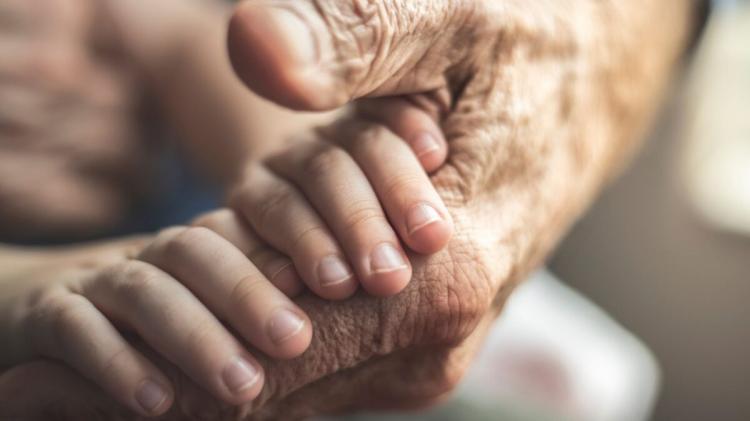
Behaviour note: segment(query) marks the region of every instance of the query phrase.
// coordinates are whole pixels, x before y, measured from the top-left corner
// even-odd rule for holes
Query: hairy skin
[[[299,359],[283,362],[264,360],[267,382],[261,396],[245,408],[229,408],[215,402],[172,369],[178,392],[177,403],[165,419],[295,419],[317,414],[376,408],[412,408],[431,404],[453,389],[467,368],[487,329],[516,284],[537,266],[631,151],[652,117],[691,29],[693,4],[682,0],[634,1],[551,0],[453,1],[456,8],[447,22],[411,19],[420,2],[401,1],[402,9],[383,10],[377,1],[341,1],[288,2],[289,8],[331,4],[344,5],[326,20],[334,45],[350,45],[341,40],[355,38],[359,60],[344,60],[333,70],[350,82],[332,98],[314,98],[303,91],[284,97],[258,92],[286,105],[301,108],[328,108],[357,96],[415,89],[430,92],[428,103],[441,119],[451,150],[449,162],[432,179],[452,213],[456,233],[447,249],[428,258],[411,256],[415,274],[408,288],[395,298],[378,299],[361,294],[343,302],[330,302],[305,295],[298,302],[314,322],[315,332],[311,348]],[[414,28],[413,48],[425,51],[422,62],[390,52],[392,33],[413,23],[458,29],[463,37],[427,43],[418,35],[423,28]],[[321,132],[326,136],[377,136],[379,128],[358,126],[346,119]],[[86,400],[87,407],[104,419],[113,419],[114,408],[106,400]],[[9,374],[19,376],[45,368],[35,365],[15,369]],[[337,54],[347,58],[351,52],[344,47]],[[85,402],[69,399],[70,407]]]

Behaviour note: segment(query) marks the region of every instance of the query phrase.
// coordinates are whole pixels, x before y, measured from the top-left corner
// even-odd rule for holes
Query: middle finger
[[[388,296],[396,294],[407,285],[411,277],[411,267],[395,233],[388,221],[378,199],[367,178],[353,159],[344,150],[326,142],[311,141],[300,143],[286,152],[271,158],[268,162],[270,168],[299,187],[339,240],[365,289],[373,295]]]

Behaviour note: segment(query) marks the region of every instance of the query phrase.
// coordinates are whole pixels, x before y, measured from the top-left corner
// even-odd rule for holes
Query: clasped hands
[[[168,419],[285,419],[364,408],[410,408],[430,404],[454,388],[514,285],[540,262],[626,154],[650,117],[688,33],[691,5],[681,0],[616,2],[405,0],[265,0],[240,3],[229,26],[229,49],[238,76],[256,93],[287,108],[315,111],[333,109],[351,103],[349,112],[332,124],[291,143],[287,149],[263,161],[251,163],[230,201],[231,208],[199,218],[192,227],[169,228],[152,239],[119,242],[62,270],[51,260],[47,271],[23,272],[26,280],[11,303],[0,307],[13,309],[0,331],[17,340],[4,349],[3,362],[20,362],[44,355],[67,364],[31,363],[9,371],[0,384],[0,410],[11,407],[11,416],[45,403],[68,415],[87,407],[91,418],[113,419],[120,409],[90,385],[94,382],[131,412]],[[22,393],[11,403],[1,401],[34,376],[46,376],[33,401]]]
[[[46,273],[14,287],[4,311],[12,315],[3,330],[9,345],[3,352],[3,365],[12,366],[41,357],[62,361],[126,408],[147,417],[165,414],[175,403],[175,385],[147,353],[152,353],[175,366],[199,387],[226,404],[239,405],[253,401],[264,387],[263,368],[254,355],[260,352],[277,360],[298,357],[309,347],[314,327],[306,312],[291,300],[307,291],[325,300],[346,300],[360,288],[375,297],[390,297],[402,291],[412,278],[411,255],[432,255],[445,247],[454,231],[451,215],[427,175],[441,168],[449,149],[439,125],[450,104],[433,92],[424,95],[415,89],[414,95],[360,101],[336,122],[294,141],[284,150],[259,162],[250,162],[230,200],[231,207],[203,215],[188,226],[166,228],[152,239],[128,248],[123,259],[69,267],[51,283]],[[309,80],[289,78],[296,72],[307,71],[288,53],[295,54],[285,38],[311,35],[303,29],[288,26],[295,13],[284,4],[259,5],[249,2],[239,7],[229,31],[236,71],[260,94],[275,89],[268,97],[290,108],[313,110],[335,109],[349,100],[309,104],[310,97],[293,98],[299,86],[310,86],[316,77],[330,77],[323,68]],[[313,93],[316,101],[339,90],[331,85]],[[304,45],[304,54],[319,53],[323,45]],[[150,350],[142,352],[132,341],[135,336]]]

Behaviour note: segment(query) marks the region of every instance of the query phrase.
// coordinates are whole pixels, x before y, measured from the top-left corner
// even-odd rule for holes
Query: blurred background
[[[570,234],[550,262],[552,272],[607,310],[615,318],[642,339],[655,354],[662,369],[662,385],[653,420],[750,420],[750,286],[750,102],[750,8],[747,3],[728,2],[714,11],[686,78],[678,83],[659,123],[633,166],[602,197]]]

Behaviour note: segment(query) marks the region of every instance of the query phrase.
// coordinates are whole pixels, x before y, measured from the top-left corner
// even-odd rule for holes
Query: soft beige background
[[[625,176],[609,189],[565,241],[551,262],[552,271],[609,311],[613,316],[638,335],[654,350],[663,368],[663,390],[654,418],[659,421],[750,420],[750,237],[717,232],[698,217],[688,199],[680,173],[680,163],[685,123],[685,95],[676,95],[646,147]],[[750,118],[750,108],[718,111],[736,113],[738,118]]]

